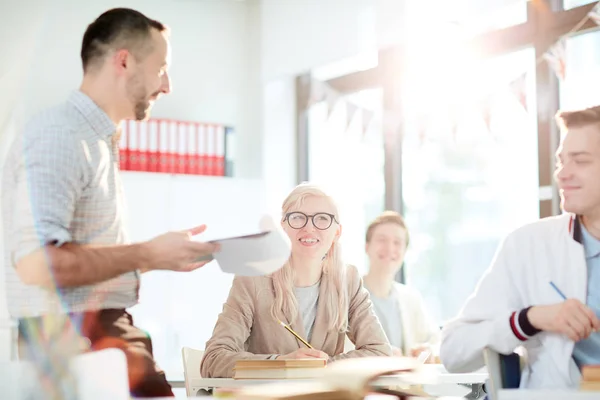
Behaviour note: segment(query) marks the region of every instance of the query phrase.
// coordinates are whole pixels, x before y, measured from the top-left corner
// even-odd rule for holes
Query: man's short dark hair
[[[87,28],[82,40],[81,56],[84,72],[88,70],[90,66],[102,59],[110,50],[125,49],[129,50],[135,57],[140,58],[149,52],[152,48],[150,44],[151,32],[153,28],[161,32],[165,32],[169,29],[160,22],[149,18],[136,10],[125,8],[114,8],[103,13],[91,24]]]

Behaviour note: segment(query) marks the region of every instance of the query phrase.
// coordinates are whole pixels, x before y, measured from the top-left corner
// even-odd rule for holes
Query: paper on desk
[[[275,223],[271,217],[265,216],[260,220],[260,233],[256,234],[217,240],[212,241],[221,244],[221,250],[213,255],[220,267],[224,272],[242,276],[252,276],[267,275],[276,271],[282,267],[289,259],[291,251],[291,244],[289,239],[282,229],[277,227]]]

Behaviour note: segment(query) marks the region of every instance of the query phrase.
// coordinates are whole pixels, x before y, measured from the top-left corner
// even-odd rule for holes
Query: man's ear
[[[112,63],[114,68],[118,75],[124,75],[127,69],[132,67],[133,58],[131,54],[127,49],[121,49],[114,52],[111,58]]]

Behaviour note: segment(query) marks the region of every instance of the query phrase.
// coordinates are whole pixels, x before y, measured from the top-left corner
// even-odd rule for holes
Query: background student
[[[440,338],[440,330],[429,316],[421,296],[417,290],[394,280],[403,263],[405,254],[409,241],[409,234],[403,218],[399,213],[392,211],[385,211],[371,222],[367,229],[365,250],[369,258],[369,271],[364,278],[364,285],[369,292],[377,315],[393,348],[394,354],[417,357],[424,352],[423,357],[430,362],[435,360]]]

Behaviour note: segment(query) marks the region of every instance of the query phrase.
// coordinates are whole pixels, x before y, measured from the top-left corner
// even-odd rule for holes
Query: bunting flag
[[[600,2],[588,13],[588,17],[592,20],[598,25],[600,25]]]
[[[311,107],[311,106],[320,102],[326,100],[326,85],[322,82],[314,79],[311,81],[310,92],[310,98],[309,96],[307,107]]]
[[[362,109],[362,132],[363,136],[365,135],[374,117],[374,111],[365,109]]]
[[[334,90],[330,89],[326,92],[325,100],[327,103],[327,117],[328,119],[331,115],[340,97]]]
[[[527,85],[526,87],[527,79],[527,73],[523,73],[516,79],[509,83],[509,88],[511,92],[523,107],[528,112],[527,99]]]
[[[421,115],[417,117],[416,123],[417,135],[420,147],[421,145],[422,147],[425,143],[427,138],[428,121],[425,115]]]
[[[492,128],[491,121],[492,123],[493,100],[492,95],[487,95],[481,102],[481,115],[485,126],[488,132],[492,134]]]
[[[566,73],[566,42],[565,38],[562,38],[552,46],[543,56],[555,73],[558,79],[562,81],[565,79]]]
[[[346,102],[346,129],[348,129],[358,109],[358,106],[350,102]]]

